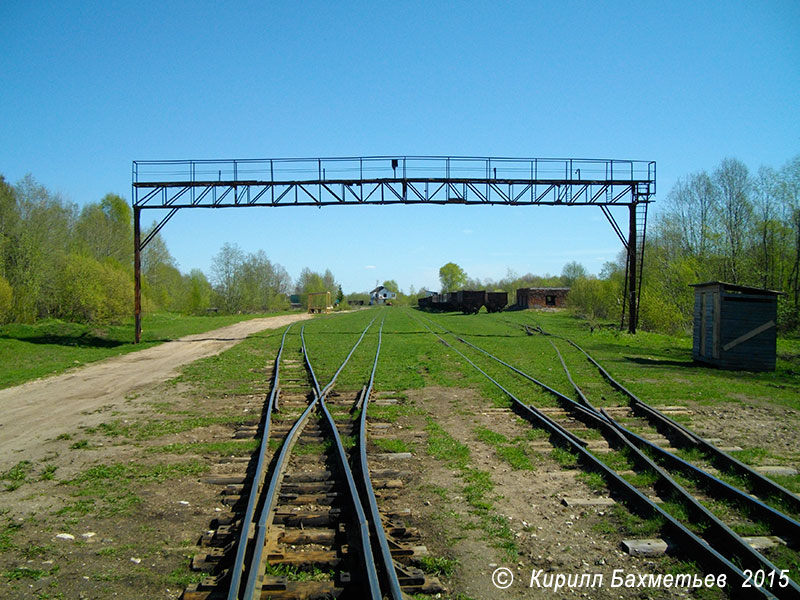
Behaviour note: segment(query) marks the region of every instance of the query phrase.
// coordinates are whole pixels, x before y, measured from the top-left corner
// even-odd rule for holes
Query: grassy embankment
[[[34,324],[11,324],[0,327],[0,389],[41,377],[62,372],[71,367],[146,348],[187,335],[204,332],[256,317],[276,315],[236,315],[190,316],[167,313],[145,315],[142,343],[133,345],[134,328],[133,319],[119,325],[99,326],[65,322],[58,320],[44,320]]]

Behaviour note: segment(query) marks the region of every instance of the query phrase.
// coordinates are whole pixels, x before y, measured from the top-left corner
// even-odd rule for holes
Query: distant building
[[[548,307],[561,308],[566,305],[566,298],[571,288],[521,288],[517,290],[517,306],[521,308],[543,308]]]
[[[370,304],[383,304],[396,298],[396,293],[383,286],[379,286],[370,292]]]
[[[289,301],[291,308],[296,309],[302,308],[301,299],[299,294],[293,294],[289,295]]]
[[[419,297],[431,297],[437,294],[437,292],[432,291],[424,289],[421,289],[418,294]]]

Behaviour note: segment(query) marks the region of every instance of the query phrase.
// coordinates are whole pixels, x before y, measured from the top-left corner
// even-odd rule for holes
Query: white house
[[[370,304],[382,304],[392,300],[392,299],[396,298],[396,293],[383,286],[379,286],[374,289],[370,292]]]

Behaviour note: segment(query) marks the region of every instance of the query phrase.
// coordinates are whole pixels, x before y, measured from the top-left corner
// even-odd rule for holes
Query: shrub
[[[7,280],[0,274],[0,325],[10,321],[13,307],[13,291],[11,286]]]
[[[132,288],[130,277],[122,267],[112,261],[100,262],[88,256],[77,254],[70,254],[65,258],[63,268],[56,288],[58,316],[68,320],[86,322],[104,322],[115,321],[127,316],[132,305]]]

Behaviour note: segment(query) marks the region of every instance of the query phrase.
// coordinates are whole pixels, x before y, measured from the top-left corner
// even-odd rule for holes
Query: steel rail
[[[640,450],[647,450],[657,455],[661,462],[669,464],[673,468],[699,480],[701,486],[710,492],[732,499],[741,503],[756,516],[770,523],[787,540],[800,547],[800,522],[768,505],[762,501],[727,483],[698,466],[683,459],[641,436],[631,431],[618,422],[605,410],[595,408],[572,378],[568,368],[556,345],[548,339],[559,358],[566,375],[582,402],[596,412],[601,414],[632,443]],[[682,426],[677,429],[672,429],[671,432],[681,434],[692,444],[697,437],[689,430]],[[651,409],[671,423],[676,423],[655,409]],[[553,336],[568,342],[571,340],[559,336]],[[571,344],[580,350],[576,344]]]
[[[729,469],[749,480],[755,491],[767,497],[772,496],[790,506],[795,512],[800,513],[800,498],[779,484],[759,473],[709,442],[689,429],[640,399],[612,377],[591,355],[569,338],[546,332],[537,324],[534,330],[547,337],[552,337],[564,340],[580,351],[598,370],[601,374],[614,388],[628,397],[633,411],[653,423],[656,430],[660,427],[684,439],[693,446],[702,448],[718,466]],[[652,449],[666,461],[671,461],[684,470],[700,476],[708,486],[717,489],[724,494],[735,497],[749,503],[753,509],[770,522],[781,523],[787,527],[787,532],[794,537],[799,535],[797,521],[762,501],[672,454],[664,451],[647,440],[640,441],[640,437],[623,427],[626,436],[638,444],[642,443]],[[531,327],[520,325],[530,334]],[[516,327],[521,324],[506,321]],[[562,358],[562,366],[566,367]]]
[[[648,517],[659,516],[664,520],[665,526],[686,548],[692,548],[700,561],[713,573],[721,571],[741,585],[742,592],[741,597],[765,598],[778,598],[772,592],[761,587],[743,588],[748,579],[744,572],[705,540],[699,537],[666,511],[651,500],[640,491],[580,444],[575,443],[571,437],[562,439],[577,452],[592,468],[601,472],[611,487],[624,494],[634,507],[646,513]],[[451,348],[504,392],[518,405],[527,406],[488,375],[470,359],[451,344],[424,324],[428,329],[446,345]],[[601,415],[582,406],[573,400],[561,395],[580,412],[596,420],[601,426],[613,429],[612,424],[604,419]],[[671,479],[668,475],[633,446],[634,453],[639,455],[649,467],[657,472],[661,471],[666,479]],[[618,433],[617,437],[623,444],[627,441],[623,435]],[[486,356],[491,356],[488,352],[481,350]],[[555,424],[549,417],[543,417]],[[437,323],[442,329],[447,329]],[[632,447],[628,441],[627,447]]]
[[[777,497],[791,507],[795,511],[800,513],[800,498],[784,487],[756,471],[685,427],[678,423],[643,401],[617,381],[590,355],[573,341],[566,338],[562,338],[583,353],[613,387],[628,397],[632,404],[634,411],[638,410],[648,418],[655,419],[666,426],[682,432],[694,440],[695,444],[713,456],[719,463],[750,480],[756,491],[764,495]]]
[[[352,349],[329,383],[319,393],[319,404],[335,441],[336,453],[346,480],[351,500],[355,511],[361,548],[360,552],[366,577],[369,594],[373,600],[381,600],[382,596],[379,579],[371,545],[369,525],[362,505],[363,501],[357,489],[349,462],[334,420],[327,407],[326,396],[331,389],[336,379],[374,322],[375,317],[367,326]],[[303,343],[304,353],[309,370],[313,371],[304,340]],[[315,385],[319,391],[316,375],[314,376]]]
[[[701,479],[706,489],[715,491],[744,504],[746,508],[773,525],[785,536],[796,543],[800,532],[800,523],[736,488],[729,485],[698,467],[672,454],[653,443],[631,432],[617,422],[605,411],[595,409],[574,381],[557,347],[548,339],[556,352],[568,379],[581,399],[580,403],[558,393],[559,400],[565,403],[572,410],[589,419],[613,435],[633,452],[638,464],[655,472],[687,504],[695,515],[710,522],[720,543],[731,543],[736,550],[736,557],[745,564],[761,563],[761,566],[776,572],[782,572],[727,526],[646,455],[642,453],[642,449],[650,450],[677,469]],[[534,382],[539,383],[535,379],[440,325],[443,329],[460,341]],[[786,586],[795,594],[787,597],[800,598],[800,587],[790,578]],[[590,415],[584,405],[589,407]],[[614,429],[609,431],[608,424]]]
[[[403,595],[392,556],[385,533],[383,529],[381,516],[378,507],[369,471],[366,450],[366,435],[367,429],[366,418],[370,397],[374,383],[382,341],[382,334],[385,316],[381,322],[378,337],[378,343],[370,378],[363,395],[360,419],[359,446],[359,457],[364,494],[367,500],[366,504],[370,514],[373,531],[377,541],[386,577],[386,583],[392,600],[403,600]]]
[[[250,562],[250,568],[244,593],[242,600],[254,600],[260,590],[259,575],[267,533],[272,523],[279,488],[284,475],[288,457],[311,413],[316,406],[321,404],[321,390],[317,379],[310,362],[305,342],[303,325],[301,329],[301,344],[306,366],[311,376],[314,387],[314,398],[294,424],[287,435],[274,466],[273,474],[270,480],[261,512],[255,529],[253,553]],[[249,523],[243,523],[243,527],[249,531]],[[339,447],[342,441],[335,432]],[[356,347],[363,338],[363,334],[356,344]],[[372,593],[372,597],[376,599],[380,598]],[[364,570],[369,571],[368,563]],[[230,600],[238,598],[234,595]],[[352,355],[352,350],[346,360]],[[368,547],[366,552],[372,552]]]
[[[267,407],[259,450],[259,455],[246,509],[242,521],[242,527],[237,544],[237,551],[231,573],[231,582],[226,600],[238,600],[242,576],[244,568],[244,561],[249,539],[250,525],[252,523],[266,470],[266,456],[268,449],[268,439],[272,413],[279,387],[279,373],[280,361],[285,344],[286,337],[293,324],[290,324],[284,331],[278,352],[274,362],[272,386],[267,401]]]
[[[314,400],[307,407],[289,431],[277,459],[265,498],[265,502],[256,526],[253,554],[250,563],[250,569],[243,599],[248,600],[254,600],[259,590],[258,578],[265,545],[267,532],[272,524],[278,491],[284,475],[287,459],[310,415],[318,402],[318,398],[315,394]],[[249,528],[249,524],[245,523],[243,527]]]

